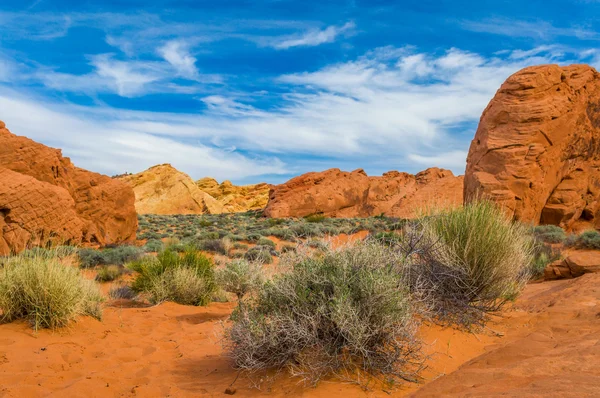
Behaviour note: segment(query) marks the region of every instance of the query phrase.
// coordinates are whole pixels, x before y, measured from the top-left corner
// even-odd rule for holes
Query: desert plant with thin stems
[[[368,240],[341,249],[318,252],[299,250],[282,257],[281,272],[259,287],[256,294],[244,299],[244,308],[232,317],[232,324],[226,331],[225,348],[238,369],[254,372],[263,370],[289,368],[293,374],[313,384],[329,374],[358,381],[363,377],[370,378],[415,380],[420,363],[419,344],[415,334],[415,321],[409,288],[403,273],[402,256],[377,242]]]
[[[95,282],[85,279],[79,270],[61,262],[59,253],[52,257],[51,250],[41,255],[12,256],[3,261],[3,266],[0,270],[0,321],[7,322],[23,318],[28,320],[36,331],[41,328],[56,328],[65,326],[79,316],[88,315],[100,319],[102,314],[101,304],[103,298]]]
[[[462,207],[443,211],[425,218],[421,224],[412,229],[412,234],[420,236],[421,253],[417,256],[413,256],[416,265],[410,270],[413,278],[420,287],[425,286],[429,296],[433,298],[438,317],[469,325],[483,319],[486,313],[499,310],[506,302],[515,298],[530,278],[529,271],[533,259],[534,241],[526,225],[511,221],[499,206],[487,201],[477,201]]]

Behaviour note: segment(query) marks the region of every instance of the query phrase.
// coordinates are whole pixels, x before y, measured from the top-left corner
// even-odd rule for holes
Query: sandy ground
[[[405,383],[390,393],[377,388],[366,391],[357,386],[327,379],[314,388],[302,386],[284,374],[262,381],[260,390],[252,387],[253,380],[238,376],[221,349],[222,322],[226,322],[235,303],[213,303],[207,307],[192,307],[168,303],[149,308],[126,300],[108,302],[102,322],[85,317],[63,330],[34,332],[24,321],[0,325],[0,397],[172,397],[225,396],[224,391],[233,384],[236,396],[307,397],[398,397],[413,394],[418,397],[459,396],[560,396],[585,397],[600,396],[600,273],[585,275],[576,279],[530,284],[515,305],[491,321],[486,329],[476,334],[426,324],[419,331],[429,358],[422,383]]]

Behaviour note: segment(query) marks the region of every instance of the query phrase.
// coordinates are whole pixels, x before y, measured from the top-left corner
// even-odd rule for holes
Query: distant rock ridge
[[[151,167],[140,173],[117,177],[117,179],[130,185],[136,196],[135,205],[138,214],[215,214],[220,213],[224,210],[215,198],[199,189],[191,177],[168,164],[162,164]]]
[[[249,185],[237,186],[233,184],[229,180],[225,180],[220,184],[214,179],[210,177],[206,177],[195,182],[199,188],[213,197],[223,206],[223,211],[228,213],[235,212],[241,212],[251,210],[260,210],[265,208],[267,204],[269,195],[270,185],[266,183],[262,183]]]
[[[137,225],[133,191],[125,184],[106,176],[75,167],[68,158],[64,157],[59,149],[50,148],[24,137],[15,135],[5,128],[5,124],[0,121],[0,255],[21,251],[29,246],[45,244],[49,242],[60,244],[74,244],[89,243],[102,245],[123,243],[135,240]]]
[[[565,228],[600,227],[600,74],[592,67],[585,65],[574,65],[563,67],[556,65],[544,65],[526,68],[510,76],[500,88],[483,113],[468,154],[464,190],[465,200],[470,201],[481,196],[489,198],[501,204],[513,218],[525,222],[560,225]]]
[[[194,182],[190,176],[176,169],[170,164],[159,164],[151,167],[143,172],[135,174],[126,174],[114,177],[132,186],[136,196],[136,208],[139,214],[217,214],[262,209],[266,206],[270,186],[266,184],[261,184],[242,186],[235,186],[229,181],[225,181],[221,184],[209,177]]]
[[[310,172],[294,178],[283,184],[275,186],[270,191],[268,204],[264,212],[266,216],[275,218],[294,217],[302,217],[313,214],[321,214],[331,217],[365,217],[383,214],[391,217],[412,218],[427,207],[440,206],[454,207],[461,205],[463,198],[463,176],[455,176],[451,171],[438,168],[431,168],[414,175],[405,172],[391,171],[379,176],[369,177],[362,168],[349,172],[335,168],[320,172]]]

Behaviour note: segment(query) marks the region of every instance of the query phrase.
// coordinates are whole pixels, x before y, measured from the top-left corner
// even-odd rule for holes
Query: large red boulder
[[[468,154],[464,191],[465,201],[470,201],[479,197],[489,198],[501,204],[513,218],[526,222],[559,225],[566,228],[575,228],[578,224],[600,227],[599,211],[600,183],[600,74],[592,67],[585,65],[574,65],[562,68],[554,64],[524,68],[508,78],[484,111]]]
[[[462,204],[463,177],[455,176],[450,171],[436,168],[431,168],[415,175],[394,171],[388,172],[381,176],[370,177],[361,169],[350,172],[345,172],[338,169],[331,169],[321,172],[312,172],[294,178],[283,184],[272,187],[264,214],[270,217],[301,217],[313,214],[321,214],[331,217],[365,217],[382,214],[392,217],[412,218],[421,210],[425,210],[429,206],[456,206]]]
[[[21,251],[29,245],[43,244],[49,241],[57,243],[70,244],[90,243],[102,245],[134,241],[137,227],[137,217],[134,206],[134,191],[126,184],[103,175],[91,172],[75,167],[68,158],[63,157],[60,150],[50,148],[24,137],[16,136],[6,129],[4,123],[0,121],[0,255]]]

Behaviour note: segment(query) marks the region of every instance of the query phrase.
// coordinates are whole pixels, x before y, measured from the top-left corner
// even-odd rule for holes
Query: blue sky
[[[78,166],[110,175],[125,172],[138,172],[158,163],[170,163],[195,178],[209,176],[238,183],[282,182],[295,175],[335,167],[347,170],[364,168],[370,176],[390,170],[416,172],[431,166],[450,168],[458,175],[464,172],[466,153],[482,111],[506,77],[527,65],[547,63],[586,63],[600,67],[600,1],[399,1],[180,0],[176,1],[3,0],[0,4],[0,115],[12,132],[61,149]]]

